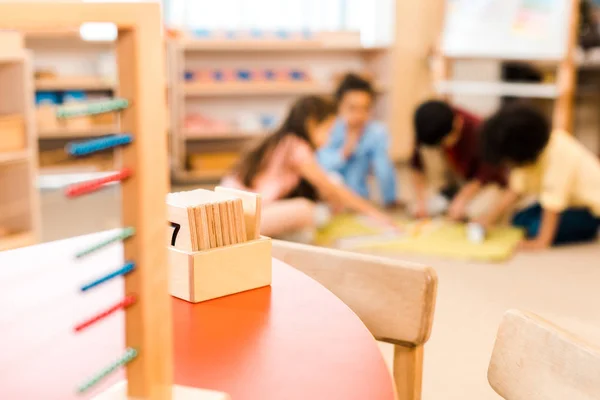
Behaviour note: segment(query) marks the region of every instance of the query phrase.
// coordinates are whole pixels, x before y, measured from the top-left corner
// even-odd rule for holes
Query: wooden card
[[[168,246],[169,245],[184,251],[197,251],[197,247],[195,239],[196,234],[191,232],[191,230],[195,230],[195,220],[189,212],[185,198],[178,196],[170,196],[176,194],[169,194],[167,198],[167,217],[170,228],[167,239]]]
[[[238,243],[242,243],[247,241],[247,236],[245,219],[242,200],[238,198],[234,203],[235,219],[236,231],[236,235],[238,238]]]
[[[207,225],[209,241],[209,247],[214,248],[218,247],[216,238],[215,229],[214,213],[213,208],[213,204],[206,204],[205,208],[207,216]]]
[[[197,240],[198,250],[206,250],[210,248],[210,243],[209,241],[206,208],[205,204],[194,207],[195,221],[196,225],[195,228]]]
[[[236,230],[235,206],[235,200],[229,200],[226,204],[229,216],[228,223],[229,221],[229,228],[230,240],[231,244],[236,244],[241,242],[241,237],[239,240],[238,238]]]
[[[218,203],[221,220],[222,235],[223,241],[223,245],[226,246],[234,243],[231,241],[230,230],[229,219],[230,219],[227,205],[227,201],[223,201]]]
[[[228,188],[220,187],[216,187],[215,192],[227,194],[240,198],[242,201],[245,221],[246,235],[248,240],[257,240],[260,236],[261,205],[261,199],[259,194]]]
[[[216,202],[212,204],[213,215],[214,217],[214,231],[216,239],[217,247],[222,247],[224,243],[223,240],[223,233],[221,221],[220,211],[220,207],[218,202]]]

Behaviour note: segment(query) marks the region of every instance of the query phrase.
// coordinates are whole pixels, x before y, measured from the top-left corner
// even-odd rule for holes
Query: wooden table
[[[235,400],[365,399],[394,400],[393,384],[377,345],[361,321],[336,297],[316,282],[282,262],[273,260],[273,286],[194,305],[173,298],[175,373],[175,383],[224,391]],[[78,292],[79,285],[122,265],[122,249],[117,245],[79,261],[73,260],[73,253],[102,238],[107,232],[2,253],[0,255],[0,399],[33,399],[56,400],[81,399],[75,392],[76,386],[124,352],[123,314],[114,315],[78,334],[71,330],[75,324],[121,299],[124,295],[122,280],[115,280],[85,294]],[[113,375],[83,398],[87,398],[124,377],[123,371]]]

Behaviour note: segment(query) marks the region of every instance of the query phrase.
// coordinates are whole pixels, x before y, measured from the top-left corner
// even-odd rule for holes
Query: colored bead
[[[56,115],[57,118],[70,118],[82,116],[102,114],[121,110],[127,108],[129,105],[129,101],[125,99],[113,99],[109,100],[78,105],[76,106],[70,105],[57,108]]]
[[[110,374],[117,370],[117,369],[126,365],[130,362],[137,357],[138,353],[136,349],[128,348],[123,356],[113,362],[103,369],[98,373],[94,376],[82,384],[77,388],[77,392],[81,394],[85,392],[97,384]]]
[[[113,237],[107,239],[77,253],[76,254],[76,258],[80,258],[90,254],[103,248],[113,243],[127,239],[135,234],[135,230],[133,227],[129,227],[123,229],[117,234]]]
[[[80,323],[75,326],[74,329],[75,332],[79,332],[89,327],[99,321],[105,318],[119,310],[124,309],[133,304],[136,299],[133,295],[127,296],[121,301],[107,309]]]
[[[81,291],[86,291],[117,277],[125,275],[133,270],[135,266],[134,262],[129,262],[122,267],[117,270],[112,272],[89,283],[81,287]]]
[[[76,156],[83,156],[102,151],[121,146],[129,144],[134,140],[131,134],[120,134],[89,140],[84,142],[74,143],[70,143],[66,146],[66,150],[69,155]]]
[[[105,186],[110,183],[117,182],[121,181],[131,176],[131,170],[127,168],[123,168],[120,172],[101,178],[75,184],[68,187],[65,192],[66,196],[70,198],[76,197],[93,192],[97,191]]]

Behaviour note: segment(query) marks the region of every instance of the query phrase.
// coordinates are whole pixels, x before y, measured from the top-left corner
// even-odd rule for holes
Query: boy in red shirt
[[[415,112],[414,123],[416,134],[416,144],[411,163],[417,200],[415,215],[420,218],[427,217],[431,212],[428,207],[427,188],[423,162],[419,151],[421,146],[428,147],[441,148],[444,157],[452,172],[459,181],[459,187],[443,190],[441,194],[451,202],[446,212],[450,219],[461,220],[466,218],[466,209],[470,201],[476,196],[485,184],[496,183],[503,187],[506,185],[506,174],[504,170],[484,163],[481,157],[478,130],[481,120],[477,117],[463,110],[450,107],[447,103],[440,101],[427,101],[419,106]]]

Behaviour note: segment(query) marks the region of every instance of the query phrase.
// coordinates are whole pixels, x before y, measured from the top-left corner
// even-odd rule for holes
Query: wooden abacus
[[[119,33],[116,45],[119,84],[118,91],[119,100],[93,105],[78,111],[68,110],[59,111],[59,116],[68,117],[79,112],[91,113],[121,110],[121,124],[123,131],[127,133],[69,147],[69,153],[79,156],[123,145],[122,154],[124,170],[109,181],[122,181],[122,197],[123,223],[126,228],[112,239],[77,254],[78,258],[101,249],[110,242],[123,240],[125,265],[119,269],[84,286],[88,290],[115,276],[124,276],[126,296],[117,304],[73,328],[77,331],[84,329],[118,309],[125,309],[126,352],[89,381],[79,385],[78,392],[84,391],[121,366],[126,366],[127,384],[116,387],[105,394],[104,399],[224,399],[225,395],[196,389],[173,386],[172,335],[171,301],[168,291],[167,251],[164,242],[166,214],[165,199],[168,183],[167,144],[166,136],[164,66],[161,11],[159,3],[87,3],[64,1],[44,2],[17,1],[0,3],[0,29],[11,30],[77,28],[85,22],[115,23]],[[100,187],[108,181],[94,181],[70,189],[70,195],[88,193]]]

